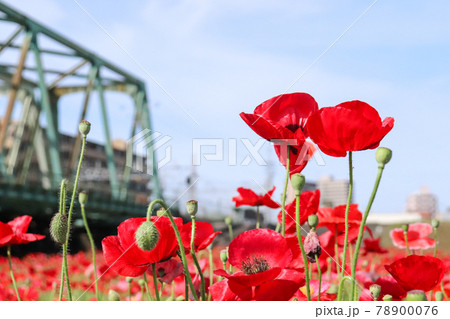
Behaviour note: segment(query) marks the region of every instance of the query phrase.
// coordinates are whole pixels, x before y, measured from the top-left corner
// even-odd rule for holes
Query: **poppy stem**
[[[171,288],[171,293],[170,300],[173,300],[171,301],[175,300],[175,281],[172,281]]]
[[[151,301],[153,301],[153,299],[150,293],[150,292],[147,279],[146,272],[144,272],[143,276],[144,280],[144,284],[148,298]]]
[[[437,228],[435,227],[433,227],[434,237],[435,242],[434,249],[434,255],[432,256],[437,257],[437,242],[438,244]]]
[[[259,229],[260,227],[260,215],[259,206],[256,206],[256,229]]]
[[[337,225],[336,223],[334,226],[334,233],[335,245],[334,243],[335,254],[336,272],[337,275],[340,272],[339,269],[340,262],[339,257],[338,237],[338,232]]]
[[[208,247],[209,263],[209,271],[210,279],[209,277],[210,284],[209,284],[210,286],[214,284],[213,271],[214,271],[213,256],[212,249],[212,245],[211,243]],[[211,300],[211,294],[208,294],[208,301]]]
[[[131,301],[131,281],[129,281],[128,284],[128,300]]]
[[[185,301],[189,301],[189,285],[187,280],[186,279],[186,275],[185,278]]]
[[[14,289],[16,293],[18,301],[22,301],[21,300],[16,283],[14,275],[12,266],[11,251],[11,247],[9,244],[7,247],[7,253],[9,266],[10,270],[10,274]]]
[[[347,252],[348,243],[349,227],[349,211],[351,203],[353,187],[353,174],[352,155],[352,151],[349,151],[349,190],[346,208],[345,213],[345,235],[343,251],[342,263],[341,274],[341,278],[344,277],[345,271]]]
[[[449,301],[449,298],[445,291],[442,279],[440,285],[441,286],[441,290],[446,300]]]
[[[315,259],[318,271],[319,280],[318,297],[318,301],[320,301],[321,289],[322,275],[320,266],[317,254],[315,255]]]
[[[309,282],[309,274],[308,263],[305,250],[303,244],[301,236],[300,214],[300,194],[296,196],[296,231],[299,244],[302,254],[304,265],[305,280],[307,297],[308,301],[311,301],[311,296]]]
[[[362,219],[360,226],[356,244],[355,251],[352,261],[352,274],[351,272],[352,280],[352,289],[353,299],[356,301],[356,271],[358,257],[363,236],[366,223],[369,213],[377,192],[380,182],[384,168],[384,166],[378,166],[378,173],[375,182],[374,187],[367,206]]]
[[[290,148],[288,144],[287,148],[286,163],[286,176],[285,180],[284,189],[282,196],[282,223],[281,227],[282,231],[282,236],[285,237],[285,220],[286,216],[285,206],[286,202],[287,188],[289,179],[290,165]]]
[[[85,204],[80,204],[81,208],[81,212],[87,235],[89,239],[92,253],[92,259],[94,275],[94,280],[96,297],[97,301],[100,301],[100,295],[98,287],[97,269],[96,264],[96,249],[93,237],[88,224],[85,211]]]
[[[147,220],[150,220],[152,212],[153,207],[157,204],[161,205],[164,208],[173,228],[178,242],[180,255],[184,269],[185,276],[185,280],[187,280],[189,284],[190,289],[194,298],[194,300],[198,301],[198,297],[197,297],[193,283],[189,271],[187,263],[185,250],[183,244],[178,228],[168,207],[165,202],[161,199],[156,199],[151,202],[148,208],[147,213]]]
[[[350,276],[345,276],[340,280],[339,285],[338,293],[337,300],[338,301],[342,301],[342,297],[344,284],[345,280],[352,280]]]
[[[62,215],[66,215],[66,179],[61,180],[60,190],[60,194],[59,211]],[[67,250],[65,246],[65,244],[62,245],[63,249],[63,256],[61,274],[61,279],[59,295],[59,301],[62,301],[64,287],[65,275],[65,264],[64,260],[66,260]]]
[[[404,231],[404,235],[406,248],[408,256],[409,255],[411,255],[411,252],[409,246],[408,237],[407,235],[408,231]]]
[[[156,264],[154,263],[152,263],[152,271],[155,294],[156,301],[160,301],[159,291],[158,288],[158,284],[156,268]]]
[[[195,253],[195,236],[196,224],[196,220],[195,216],[191,216],[192,223],[191,232],[191,237],[190,248],[192,257],[197,270],[200,276],[201,280],[201,297],[204,302],[206,300],[205,289],[205,281],[203,273]]]

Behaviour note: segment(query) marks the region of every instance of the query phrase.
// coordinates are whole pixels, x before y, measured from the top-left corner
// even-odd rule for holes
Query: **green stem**
[[[319,281],[319,286],[318,297],[318,301],[320,301],[321,290],[321,286],[322,276],[321,270],[319,262],[318,257],[319,256],[315,255],[315,259],[318,271]]]
[[[277,223],[276,227],[275,228],[275,232],[279,233],[281,228],[281,224]]]
[[[334,234],[335,243],[334,246],[335,254],[336,272],[336,274],[338,274],[340,273],[339,266],[340,265],[339,256],[338,238],[338,228],[336,223],[334,226],[335,231]]]
[[[72,296],[68,269],[67,256],[67,252],[69,243],[70,235],[71,221],[74,204],[79,180],[82,163],[83,161],[86,144],[86,135],[82,135],[82,146],[80,156],[76,173],[73,191],[68,213],[68,218],[67,223],[68,221],[66,241],[63,248],[63,256],[64,260],[63,264],[66,280],[69,301],[72,301]]]
[[[171,295],[170,298],[172,301],[175,300],[175,281],[172,281],[171,291]]]
[[[434,251],[434,257],[437,257],[437,246],[438,242],[437,233],[437,229],[435,226],[433,230],[434,232],[434,238],[435,242]]]
[[[342,278],[339,283],[339,287],[338,292],[337,301],[341,301],[342,297],[344,282],[346,280],[351,280],[351,277],[347,276],[346,276]]]
[[[8,245],[7,248],[7,252],[8,260],[10,271],[10,275],[13,285],[15,291],[17,296],[18,301],[22,301],[21,300],[16,283],[14,275],[12,266],[11,253],[11,246]]]
[[[85,206],[83,203],[81,206],[81,210],[82,216],[86,231],[87,234],[89,239],[92,253],[92,259],[94,275],[94,279],[96,296],[97,301],[100,301],[100,295],[98,287],[97,269],[96,264],[96,249],[94,240],[87,221],[85,210]]]
[[[152,263],[152,271],[153,279],[155,294],[156,301],[160,301],[160,298],[158,288],[158,283],[156,269],[156,264],[154,263]]]
[[[259,206],[256,206],[256,229],[259,229],[260,227],[260,215]]]
[[[230,242],[232,241],[234,237],[233,234],[233,228],[231,222],[228,226],[228,227]]]
[[[348,240],[349,230],[349,211],[352,197],[353,183],[353,172],[352,157],[352,153],[353,152],[349,151],[349,191],[346,208],[345,213],[345,238],[343,250],[342,266],[341,273],[341,277],[343,277],[345,272],[346,261],[347,253]]]
[[[362,219],[360,226],[356,244],[355,251],[352,261],[352,292],[353,298],[356,302],[356,272],[357,262],[364,232],[365,225],[374,200],[379,186],[383,171],[385,165],[380,165],[378,169],[378,173],[375,182],[374,187],[367,206]]]
[[[205,281],[204,276],[195,253],[195,237],[196,219],[193,215],[191,218],[192,219],[191,236],[190,248],[192,257],[197,270],[200,276],[201,280],[201,298],[204,302],[206,300],[205,289]]]
[[[65,211],[66,207],[65,202],[66,204],[66,178],[61,181],[60,189],[60,193],[59,212],[64,215],[67,213]],[[65,244],[63,244],[63,257],[61,269],[61,277],[60,284],[59,297],[59,301],[62,301],[64,287],[65,273],[65,265],[64,261],[67,257],[66,258],[67,251],[65,248]]]
[[[308,301],[311,301],[310,287],[309,284],[309,276],[308,263],[301,236],[300,215],[300,195],[296,195],[296,231],[299,244],[302,253],[304,264],[305,280],[307,296]]]
[[[189,301],[189,285],[187,280],[185,278],[185,301]]]
[[[290,157],[290,150],[289,146],[287,146],[287,150],[286,167],[286,175],[285,179],[284,190],[282,196],[282,223],[281,227],[282,231],[282,236],[285,237],[285,223],[286,213],[285,209],[286,199],[287,188],[289,179]]]
[[[408,240],[407,231],[404,231],[404,235],[406,247],[407,253],[409,255],[411,255],[411,250],[410,252],[409,244]]]
[[[128,282],[128,293],[129,301],[131,301],[131,282]]]
[[[157,200],[152,201],[149,206],[147,212],[147,220],[150,220],[153,207],[157,204],[161,205],[166,211],[167,216],[171,223],[175,233],[179,246],[180,255],[184,269],[185,276],[185,280],[187,280],[193,296],[194,300],[198,301],[198,297],[197,297],[193,283],[189,271],[187,263],[185,251],[181,237],[177,226],[169,209],[163,200],[159,199],[155,199]]]
[[[214,270],[213,257],[212,248],[212,244],[208,246],[209,262],[209,269],[210,279],[209,277],[210,282],[209,284],[210,286],[214,284],[214,276],[213,272]],[[211,299],[211,294],[208,294],[208,301],[212,300]]]
[[[144,283],[147,295],[149,300],[152,301],[153,301],[153,299],[150,292],[148,285],[147,276],[146,277],[146,272],[144,272],[143,277],[144,279]]]

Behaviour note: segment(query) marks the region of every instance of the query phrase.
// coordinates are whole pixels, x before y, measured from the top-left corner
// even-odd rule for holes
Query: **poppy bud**
[[[443,293],[441,291],[437,291],[435,294],[435,300],[438,301],[443,301]]]
[[[83,191],[81,193],[80,191],[78,198],[80,205],[82,205],[82,206],[86,204],[87,200],[88,197],[87,192]]]
[[[228,255],[227,250],[224,249],[220,251],[220,258],[222,262],[222,263],[226,263],[228,260]]]
[[[314,214],[308,217],[308,224],[311,228],[315,229],[317,226],[319,222],[318,216]]]
[[[392,150],[383,147],[379,147],[376,152],[376,161],[379,163],[379,167],[384,168],[385,164],[386,164],[391,160],[392,156]]]
[[[315,256],[320,257],[321,253],[321,249],[320,242],[317,235],[315,231],[311,230],[310,231],[304,241],[304,248],[307,258],[311,263],[316,263]]]
[[[56,243],[63,244],[66,242],[67,236],[68,221],[67,216],[60,213],[56,213],[53,217],[50,224],[50,233],[52,238]]]
[[[440,224],[439,220],[435,219],[434,218],[431,222],[432,227],[434,228],[438,228]]]
[[[226,225],[228,226],[232,225],[232,221],[231,217],[226,217],[224,220]]]
[[[402,224],[402,228],[405,233],[407,233],[409,228],[409,225],[407,224],[403,225]]]
[[[381,292],[381,286],[376,284],[372,284],[369,289],[372,296],[374,300],[378,300],[378,298]]]
[[[369,261],[367,260],[363,260],[362,263],[362,267],[364,268],[368,266],[369,265]]]
[[[133,277],[127,277],[125,278],[126,282],[130,284],[133,280]]]
[[[120,295],[115,291],[111,289],[110,289],[108,293],[108,300],[111,301],[120,301]]]
[[[156,247],[159,237],[159,233],[155,225],[155,224],[150,221],[146,221],[141,224],[141,225],[137,230],[135,235],[137,244],[141,249],[145,251],[149,251]]]
[[[79,131],[83,136],[87,136],[88,135],[90,131],[91,123],[85,120],[82,120],[79,124]]]
[[[291,184],[294,190],[295,196],[300,196],[301,193],[305,184],[305,176],[301,174],[297,173],[291,176]]]
[[[424,291],[420,290],[413,290],[408,292],[406,297],[405,300],[406,301],[427,301],[427,299]]]
[[[145,280],[141,278],[141,279],[138,280],[138,283],[141,288],[145,287]]]
[[[168,215],[166,211],[162,206],[161,208],[157,210],[156,215],[160,217],[162,216],[167,217]]]
[[[189,214],[191,217],[195,217],[196,214],[198,210],[198,202],[195,200],[191,200],[186,203],[187,210]]]
[[[393,301],[393,299],[391,295],[387,294],[383,297],[383,301]]]

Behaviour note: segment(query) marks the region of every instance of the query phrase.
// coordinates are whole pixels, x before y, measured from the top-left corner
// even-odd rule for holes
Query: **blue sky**
[[[450,206],[448,179],[450,175],[448,166],[450,126],[449,90],[450,78],[450,23],[448,16],[450,5],[447,1],[394,1],[380,0],[315,64],[298,80],[300,76],[310,65],[373,1],[197,1],[120,1],[108,6],[106,1],[78,1],[145,70],[140,67],[100,29],[73,0],[6,1],[6,2],[144,79],[150,95],[154,129],[172,137],[173,160],[160,171],[169,194],[185,190],[184,178],[190,173],[192,138],[249,138],[254,144],[259,137],[239,118],[240,111],[251,112],[258,104],[271,97],[286,92],[309,92],[318,102],[320,107],[332,106],[348,100],[360,99],[374,106],[383,118],[390,116],[396,119],[395,127],[380,144],[393,149],[393,159],[387,166],[372,210],[378,212],[402,212],[408,195],[426,184],[438,197],[440,211]],[[252,163],[247,166],[231,166],[225,161],[203,163],[198,169],[199,178],[197,192],[199,199],[207,205],[215,205],[223,210],[231,210],[231,199],[240,185],[262,192],[258,184],[266,186],[267,168]],[[376,173],[375,150],[355,153],[355,201],[364,209],[371,191]],[[130,100],[119,95],[111,95],[110,116],[114,138],[127,138],[131,117]],[[324,156],[325,167],[311,162],[303,172],[308,180],[314,181],[322,174],[332,175],[336,178],[348,178],[347,159]],[[278,163],[271,146],[267,143],[260,153],[269,161],[274,161],[274,183],[277,187],[276,200],[282,189],[284,170]],[[60,120],[69,131],[74,131],[73,108],[68,107]],[[178,103],[174,102],[160,87],[147,76],[149,72]],[[248,154],[238,141],[238,157],[241,161]],[[96,127],[91,137],[101,139],[101,127]],[[82,102],[74,96],[66,101],[69,105]],[[179,104],[197,121],[198,125],[182,110]],[[98,118],[93,110],[90,121]]]

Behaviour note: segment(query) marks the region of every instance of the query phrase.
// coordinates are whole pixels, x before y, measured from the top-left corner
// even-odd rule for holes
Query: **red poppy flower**
[[[410,256],[400,259],[389,265],[385,265],[386,270],[390,273],[403,289],[407,291],[416,290],[422,290],[426,292],[434,288],[443,278],[445,270],[445,265],[440,259],[429,256],[410,255]]]
[[[223,270],[217,270],[214,274],[227,278],[233,283],[249,287],[257,286],[263,283],[274,279],[280,274],[281,270],[287,267],[292,259],[292,253],[284,237],[280,234],[274,231],[267,229],[255,229],[241,233],[229,244],[229,263],[240,270],[230,275]]]
[[[275,185],[270,191],[263,195],[259,195],[254,192],[250,189],[245,188],[241,187],[237,189],[240,195],[232,198],[235,203],[236,207],[243,206],[266,206],[270,208],[276,208],[280,207],[280,204],[272,200],[272,196],[276,188]]]
[[[365,256],[366,255],[369,253],[382,254],[388,253],[386,252],[388,251],[380,246],[380,242],[381,238],[371,239],[373,238],[367,238],[365,239],[364,240],[364,245],[362,254]]]
[[[167,284],[171,284],[174,279],[182,274],[183,274],[184,270],[183,265],[179,262],[173,258],[170,259],[166,261],[157,263],[156,265],[156,269],[157,275],[160,281],[165,283]],[[149,275],[153,276],[152,270],[150,268],[146,271]]]
[[[28,228],[31,221],[32,217],[27,215],[23,215],[16,218],[6,224],[0,222],[0,246],[7,246],[17,244],[24,244],[40,240],[46,237],[43,235],[27,233]]]
[[[392,296],[394,301],[400,301],[404,298],[406,297],[407,291],[404,290],[392,276],[381,276],[376,280],[375,284],[379,285],[381,287],[381,291],[379,299],[380,301],[386,295],[390,295]]]
[[[300,226],[307,222],[309,216],[318,212],[320,200],[320,190],[316,190],[314,191],[306,191],[301,193],[300,200]],[[286,212],[285,221],[286,229],[286,233],[296,233],[296,202],[295,200],[289,204],[285,208]],[[278,215],[278,221],[281,225],[282,221],[282,211],[280,211]]]
[[[428,249],[434,247],[436,241],[427,237],[434,231],[431,225],[424,223],[415,223],[409,225],[407,235],[408,242],[409,248],[413,250],[420,249]],[[401,228],[398,228],[391,230],[390,235],[394,245],[398,248],[404,249],[406,246],[403,229]]]
[[[295,293],[305,282],[303,274],[297,271],[289,269],[283,269],[276,278],[258,285],[254,288],[243,285],[229,279],[222,280],[209,287],[209,291],[214,301],[248,301],[252,300],[259,301],[286,301],[291,299]]]
[[[206,222],[196,222],[194,243],[196,252],[205,249],[214,239],[217,235],[221,233],[220,231],[214,233],[213,227],[210,223]],[[184,248],[188,251],[190,251],[190,246],[192,227],[192,222],[183,225],[180,233],[182,240]]]
[[[309,115],[318,109],[317,103],[311,95],[304,93],[294,93],[290,94],[285,94],[274,97],[264,102],[256,107],[253,114],[241,113],[240,116],[257,134],[266,139],[275,143],[275,150],[282,164],[286,167],[287,147],[289,144],[290,154],[290,172],[291,174],[300,172],[306,165],[314,150],[309,143],[306,148],[304,146],[306,137],[308,137],[308,133],[305,126]]]
[[[141,275],[145,272],[151,263],[157,263],[166,260],[175,255],[178,247],[178,243],[172,226],[168,217],[157,217],[155,216],[150,219],[154,223],[159,234],[159,238],[155,248],[149,251],[144,251],[137,246],[135,235],[136,231],[147,218],[135,218],[127,219],[118,226],[118,236],[110,236],[103,239],[102,244],[105,261],[110,268],[120,275],[134,277]],[[182,227],[182,218],[174,218],[176,224],[179,229]]]
[[[340,246],[344,245],[345,239],[345,215],[346,205],[341,205],[334,208],[324,207],[319,208],[318,214],[319,220],[318,227],[327,227],[332,233],[337,235],[337,241]],[[362,219],[362,213],[358,209],[358,204],[351,204],[349,210],[349,229],[348,240],[352,242],[356,240],[358,236],[360,224]]]
[[[380,142],[384,137],[393,127],[394,123],[394,118],[388,117],[382,122],[377,111],[367,103],[356,100],[342,103],[334,107],[325,107],[313,113],[308,119],[306,127],[311,138],[319,147],[323,152],[331,156],[340,157],[345,157],[348,151],[358,151],[368,149],[374,149],[379,146]]]
[[[322,279],[320,292],[321,300],[322,301],[330,301],[334,299],[335,295],[336,294],[327,294],[326,291],[331,287],[330,283]],[[309,284],[310,288],[311,298],[312,301],[318,301],[319,291],[319,281],[317,280],[310,280]],[[300,301],[306,301],[307,299],[306,290],[306,286],[303,286],[296,292],[295,297]]]

